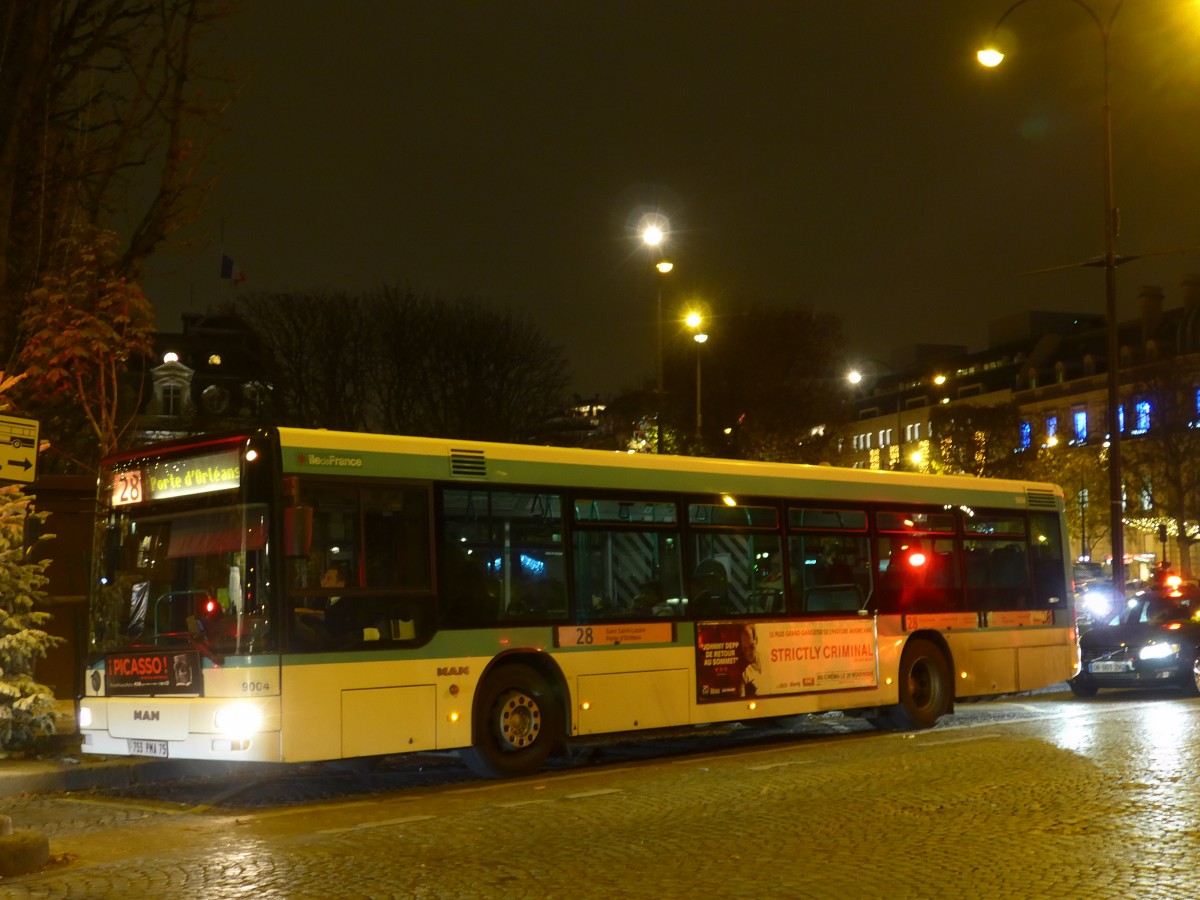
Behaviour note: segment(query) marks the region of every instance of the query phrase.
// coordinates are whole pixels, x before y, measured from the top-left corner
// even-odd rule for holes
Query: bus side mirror
[[[306,557],[310,555],[312,538],[313,514],[313,507],[298,506],[284,508],[284,538],[285,552],[288,557]]]

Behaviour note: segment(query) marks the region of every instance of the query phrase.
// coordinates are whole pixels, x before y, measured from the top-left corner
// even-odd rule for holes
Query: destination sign
[[[192,457],[162,460],[140,469],[129,469],[113,473],[110,485],[110,502],[113,507],[155,500],[170,499],[184,496],[233,490],[240,486],[240,459],[238,450],[234,449]]]

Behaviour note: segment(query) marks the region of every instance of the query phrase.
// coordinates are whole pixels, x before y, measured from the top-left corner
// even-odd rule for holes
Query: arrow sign
[[[7,452],[0,458],[0,481],[12,481],[31,483],[36,479],[36,469],[37,449],[39,445],[39,421],[5,416],[0,416],[0,447],[7,445],[8,451],[17,450],[25,453],[32,447],[33,459],[23,456],[19,459],[10,459]]]

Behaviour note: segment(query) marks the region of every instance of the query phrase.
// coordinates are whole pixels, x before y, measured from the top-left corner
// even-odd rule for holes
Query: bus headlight
[[[218,731],[234,739],[245,739],[257,733],[262,725],[262,715],[260,710],[256,705],[246,702],[236,702],[219,708],[214,715],[214,724]]]
[[[81,729],[85,729],[91,727],[93,719],[92,710],[88,707],[84,706],[79,708],[78,719],[78,724]]]
[[[1138,653],[1139,659],[1145,660],[1156,659],[1160,659],[1172,656],[1179,652],[1180,645],[1174,644],[1159,643],[1145,646],[1140,649]]]

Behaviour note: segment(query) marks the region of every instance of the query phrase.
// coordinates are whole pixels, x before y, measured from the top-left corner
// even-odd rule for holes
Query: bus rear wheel
[[[521,664],[509,664],[501,667],[487,677],[477,698],[473,732],[473,745],[462,753],[464,761],[475,773],[488,778],[505,778],[534,774],[540,769],[561,737],[562,725],[557,701],[545,679],[531,667]]]
[[[899,685],[899,703],[885,710],[881,725],[898,730],[917,730],[933,727],[951,705],[951,686],[948,663],[940,649],[930,641],[918,639],[910,642],[902,653],[898,675]]]

